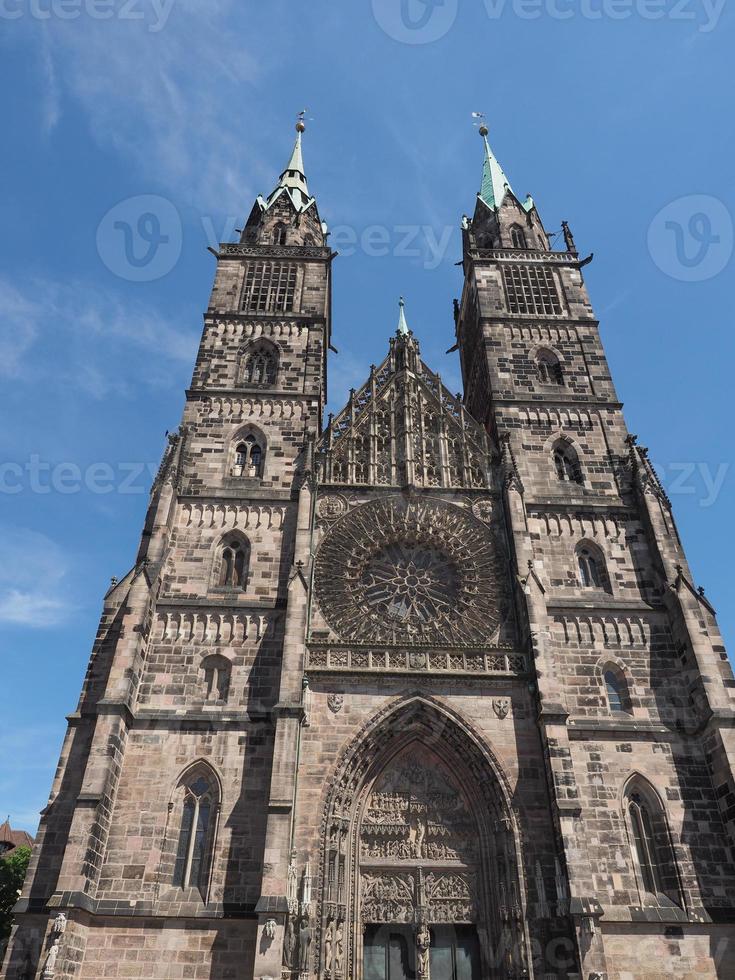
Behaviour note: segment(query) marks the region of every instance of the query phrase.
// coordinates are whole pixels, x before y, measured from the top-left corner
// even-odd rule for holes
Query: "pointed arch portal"
[[[388,712],[357,739],[344,758],[326,808],[322,860],[322,892],[319,955],[320,977],[326,980],[478,980],[487,977],[527,977],[528,948],[517,834],[505,787],[488,752],[461,721],[431,701],[416,697]]]

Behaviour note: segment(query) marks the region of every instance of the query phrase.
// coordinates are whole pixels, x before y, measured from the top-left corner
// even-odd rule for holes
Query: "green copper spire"
[[[405,304],[403,296],[399,297],[399,320],[397,330],[397,335],[408,336],[410,333],[405,316]]]
[[[498,208],[502,203],[508,190],[511,190],[508,179],[498,161],[493,154],[488,141],[488,128],[483,124],[479,130],[484,142],[485,152],[481,189],[479,195],[486,205],[493,209]]]
[[[508,191],[513,193],[510,183],[500,164],[493,154],[488,141],[488,128],[484,123],[479,127],[479,132],[484,141],[485,153],[481,188],[479,196],[488,207],[495,210],[501,206]],[[532,198],[529,194],[525,201],[520,203],[527,213],[535,206]]]
[[[297,134],[293,150],[287,166],[280,176],[279,181],[276,187],[267,198],[257,198],[262,210],[267,210],[284,193],[289,196],[294,207],[297,212],[303,212],[313,205],[315,200],[309,193],[304,167],[302,151],[302,134],[306,129],[301,113],[296,126]]]

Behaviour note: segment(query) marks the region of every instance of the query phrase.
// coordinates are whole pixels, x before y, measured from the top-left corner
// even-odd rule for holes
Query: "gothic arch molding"
[[[535,364],[540,355],[547,353],[554,355],[562,367],[566,367],[568,363],[568,359],[564,355],[560,349],[552,343],[549,338],[549,341],[536,344],[529,349],[528,356],[532,364]]]
[[[557,428],[554,432],[549,435],[543,445],[543,452],[547,454],[551,452],[556,444],[563,443],[573,449],[581,460],[583,451],[580,443],[576,440],[572,434],[563,428]]]
[[[394,921],[415,930],[444,922],[468,923],[479,938],[479,955],[498,978],[521,976],[529,961],[528,935],[525,924],[525,891],[519,827],[510,802],[510,787],[495,756],[465,721],[433,698],[412,694],[386,706],[363,727],[342,753],[324,803],[319,870],[319,909],[315,949],[319,977],[334,978],[335,936],[340,935],[340,975],[358,980],[362,977],[363,935],[368,923]],[[410,782],[408,810],[402,788],[404,777]],[[378,811],[381,805],[393,808],[385,821]]]

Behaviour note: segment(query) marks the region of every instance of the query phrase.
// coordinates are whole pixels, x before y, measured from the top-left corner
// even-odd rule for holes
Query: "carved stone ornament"
[[[324,520],[334,520],[342,516],[346,513],[347,507],[346,501],[341,496],[330,494],[319,499],[317,506],[317,513],[319,517]]]
[[[321,868],[321,922],[315,942],[321,980],[336,980],[336,926],[344,922],[344,965],[341,980],[363,980],[360,937],[367,926],[402,925],[413,928],[417,955],[428,950],[420,925],[475,925],[479,936],[504,936],[507,959],[497,977],[528,977],[528,944],[522,930],[523,917],[514,827],[492,768],[463,730],[433,705],[413,697],[403,709],[387,708],[384,720],[373,720],[358,734],[339,765],[324,816]]]
[[[264,931],[265,935],[269,942],[271,942],[275,939],[277,926],[275,918],[270,918],[265,921]]]
[[[509,697],[498,697],[493,700],[493,709],[500,720],[504,719],[509,714],[511,703]]]
[[[489,530],[464,510],[442,501],[391,495],[358,507],[336,524],[323,540],[316,558],[316,592],[324,615],[337,634],[365,642],[428,642],[463,645],[485,642],[498,624],[498,560]]]
[[[488,524],[492,521],[493,515],[493,503],[489,500],[477,500],[472,506],[472,512],[478,519]]]
[[[344,696],[340,694],[331,693],[333,694],[328,695],[327,702],[330,711],[336,714],[342,709],[344,702]]]

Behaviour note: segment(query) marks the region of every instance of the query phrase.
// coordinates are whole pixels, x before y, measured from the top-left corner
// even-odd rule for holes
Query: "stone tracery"
[[[393,495],[365,504],[336,523],[319,548],[316,565],[316,589],[321,609],[330,624],[341,637],[366,642],[411,643],[420,642],[460,644],[486,642],[498,622],[497,573],[498,557],[487,527],[459,508],[442,501]]]
[[[317,466],[320,482],[328,484],[361,484],[373,486],[414,486],[430,488],[489,488],[487,439],[484,431],[466,410],[458,396],[454,396],[444,387],[439,376],[430,370],[420,358],[419,345],[412,335],[392,337],[389,353],[380,366],[372,369],[370,379],[357,391],[353,391],[346,407],[333,419],[317,450]]]

